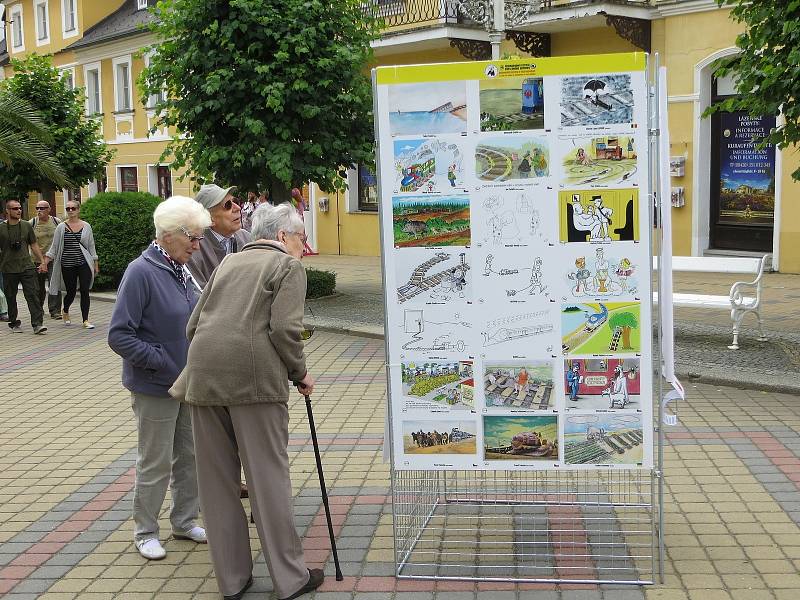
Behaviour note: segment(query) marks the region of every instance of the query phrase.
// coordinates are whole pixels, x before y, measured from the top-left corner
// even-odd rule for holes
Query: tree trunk
[[[623,349],[627,350],[631,349],[630,339],[631,329],[630,327],[626,326],[622,327],[622,331]]]

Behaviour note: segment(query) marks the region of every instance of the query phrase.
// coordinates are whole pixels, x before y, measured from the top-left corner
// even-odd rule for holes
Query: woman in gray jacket
[[[83,327],[87,329],[95,328],[89,321],[90,298],[89,291],[92,287],[95,275],[99,273],[99,262],[95,247],[95,243],[91,226],[80,218],[80,202],[69,199],[66,204],[67,220],[59,224],[56,228],[51,246],[45,256],[45,264],[52,269],[49,294],[59,294],[62,290],[66,291],[63,306],[62,318],[65,325],[71,325],[69,309],[76,295],[78,285],[80,281],[80,304]]]
[[[292,599],[317,588],[325,578],[321,569],[308,569],[293,521],[293,499],[288,463],[289,381],[294,382],[301,394],[310,394],[315,382],[307,370],[301,333],[307,278],[301,263],[305,238],[303,224],[292,205],[264,205],[259,206],[252,215],[252,240],[238,253],[227,255],[212,274],[189,321],[187,331],[190,342],[186,367],[170,393],[191,405],[201,509],[206,518],[208,542],[219,588],[226,599],[240,599],[252,584],[252,559],[247,518],[239,500],[241,464],[247,479],[253,514],[278,599]]]

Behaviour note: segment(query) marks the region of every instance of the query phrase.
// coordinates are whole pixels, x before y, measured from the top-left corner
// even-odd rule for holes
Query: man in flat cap
[[[204,231],[204,237],[200,242],[200,250],[194,253],[186,266],[199,286],[203,288],[214,270],[227,254],[238,252],[243,246],[251,240],[249,233],[241,228],[241,211],[233,194],[235,187],[222,188],[214,184],[207,184],[202,186],[194,199],[201,204],[211,213],[212,225]]]

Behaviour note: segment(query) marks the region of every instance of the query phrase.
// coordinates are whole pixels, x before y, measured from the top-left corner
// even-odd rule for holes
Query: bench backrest
[[[725,273],[736,274],[752,274],[757,275],[761,273],[763,258],[724,257],[672,256],[672,271],[682,272]],[[655,256],[653,262],[653,269],[657,268]]]

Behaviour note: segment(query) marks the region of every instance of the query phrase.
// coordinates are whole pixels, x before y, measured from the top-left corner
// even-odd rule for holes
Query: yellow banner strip
[[[487,61],[479,61],[378,67],[373,70],[378,85],[461,80],[486,80],[510,77],[538,77],[543,76],[625,72],[646,70],[648,54],[640,52],[591,55]]]

